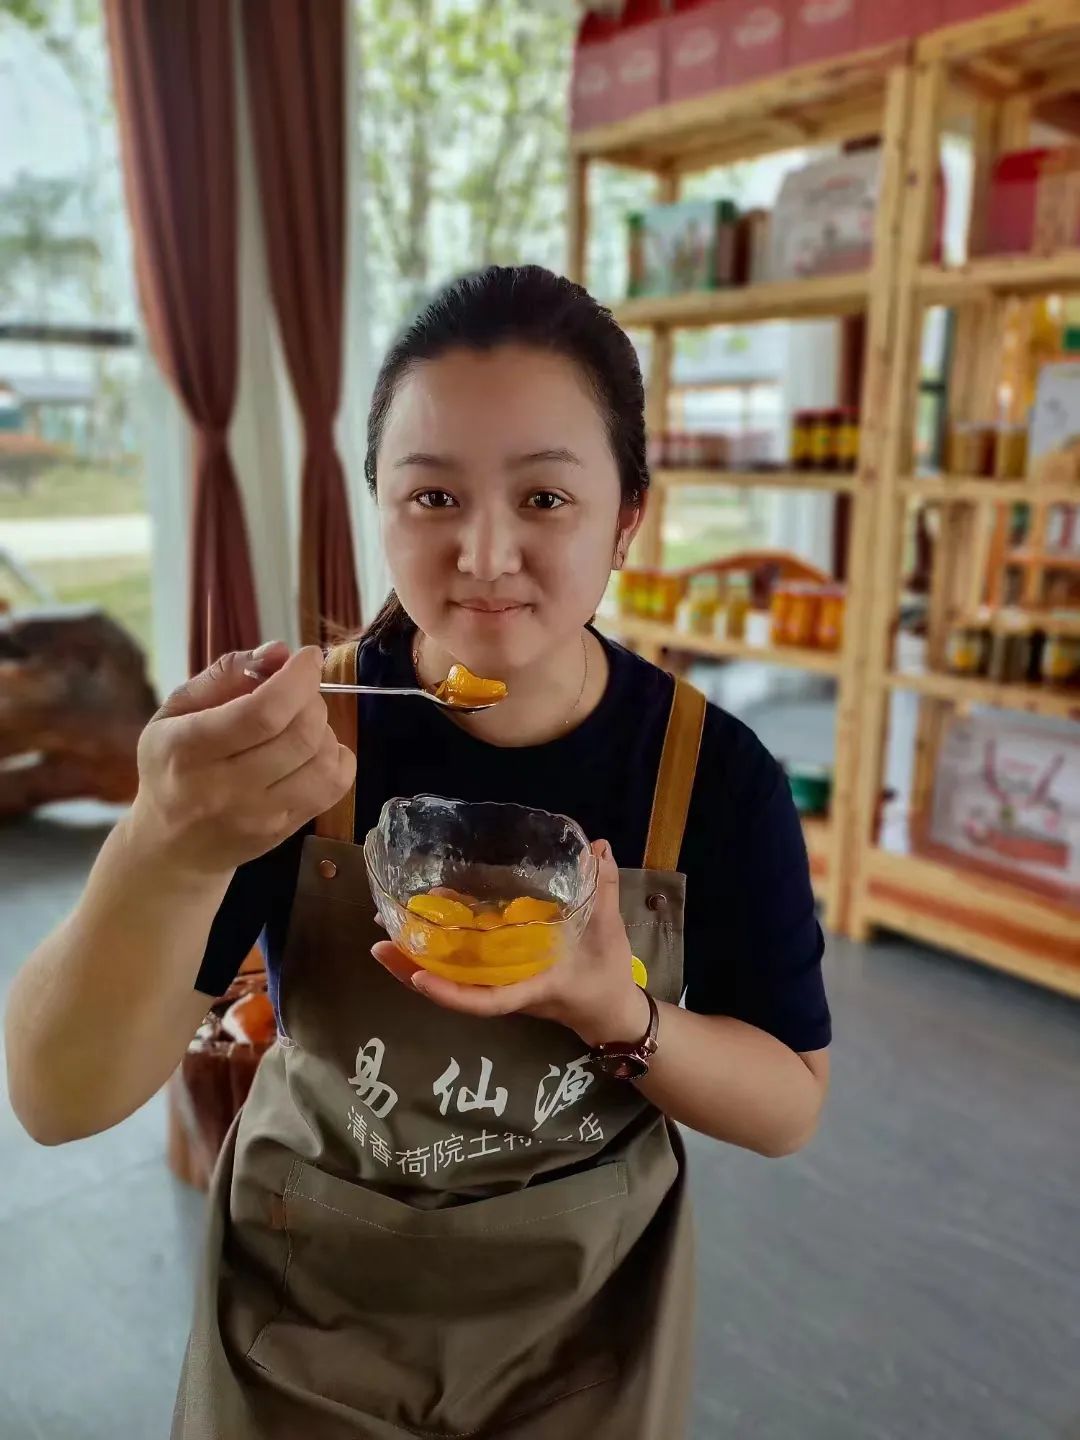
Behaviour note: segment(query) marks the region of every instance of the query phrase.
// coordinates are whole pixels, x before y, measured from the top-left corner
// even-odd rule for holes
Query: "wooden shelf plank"
[[[575,134],[571,141],[573,154],[615,163],[648,168],[674,165],[683,169],[698,168],[809,144],[817,145],[878,132],[881,126],[884,92],[883,77],[890,68],[908,60],[909,46],[896,44],[774,74],[744,85],[725,88],[700,97],[656,107],[622,121]]]
[[[1006,565],[1026,568],[1036,566],[1049,570],[1064,571],[1080,571],[1080,554],[1045,550],[1030,550],[1021,548],[1007,553],[1005,560]]]
[[[1005,685],[982,679],[927,672],[894,672],[887,677],[889,688],[905,690],[956,703],[969,703],[1055,718],[1080,719],[1080,692],[1057,691],[1032,685]]]
[[[837,493],[852,493],[856,487],[856,477],[849,473],[756,470],[746,471],[659,467],[651,473],[655,483],[668,488],[678,488],[683,486],[780,489]]]
[[[840,672],[840,657],[837,653],[786,647],[755,647],[743,641],[686,635],[672,626],[639,619],[618,617],[602,620],[602,627],[606,633],[631,645],[638,644],[662,647],[708,658],[746,660],[835,676]]]
[[[915,53],[918,62],[940,61],[956,64],[996,55],[1021,77],[1029,65],[1044,66],[1046,41],[1075,40],[1068,32],[1080,25],[1080,4],[1075,0],[1032,0],[1032,3],[1015,5],[966,21],[933,30],[918,40]]]
[[[911,498],[942,503],[1035,503],[1080,502],[1080,482],[1069,484],[1038,483],[1031,479],[1007,480],[980,477],[954,476],[916,476],[905,477],[901,482],[901,492]]]
[[[945,947],[1022,978],[1080,998],[1080,908],[1048,898],[999,876],[986,875],[938,858],[896,854],[875,847],[866,858],[866,912],[870,921],[937,947]]]
[[[859,312],[867,306],[869,291],[869,275],[864,271],[850,274],[771,282],[711,291],[696,291],[672,296],[638,297],[616,304],[612,310],[623,328],[647,328],[652,326],[695,327],[785,319],[837,317]]]
[[[1032,295],[1080,288],[1080,249],[1069,249],[1042,256],[1023,255],[980,258],[956,267],[926,264],[918,268],[917,287],[920,300],[927,305],[950,305],[978,299],[993,294]]]

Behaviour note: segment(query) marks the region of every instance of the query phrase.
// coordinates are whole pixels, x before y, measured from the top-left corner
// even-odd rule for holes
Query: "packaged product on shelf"
[[[840,421],[837,439],[837,469],[846,472],[855,472],[858,467],[860,440],[860,415],[857,408],[845,407],[840,412]]]
[[[1022,425],[1000,425],[996,431],[994,473],[1001,479],[1022,479],[1027,475],[1028,452],[1028,439],[1027,428]]]
[[[950,475],[989,478],[994,472],[996,433],[992,425],[976,422],[955,421],[950,425],[946,439],[946,470]]]
[[[990,644],[990,631],[986,622],[976,618],[965,620],[953,626],[948,635],[945,652],[945,662],[948,670],[955,674],[970,677],[977,677],[986,674]]]
[[[1066,612],[1053,612],[1048,619],[1040,666],[1040,677],[1049,686],[1064,688],[1080,687],[1080,613]]]
[[[790,444],[790,462],[794,470],[807,470],[813,468],[813,435],[817,412],[812,410],[803,409],[793,413]]]
[[[612,119],[619,120],[657,106],[662,102],[663,63],[664,0],[625,0],[613,43],[613,74]]]
[[[1021,612],[1003,611],[996,616],[991,635],[987,673],[990,680],[1002,684],[1022,684],[1028,679],[1031,666],[1034,628],[1030,619]]]
[[[815,643],[821,650],[834,652],[840,650],[843,644],[846,607],[846,591],[842,585],[824,586],[820,592],[820,601],[815,636]]]
[[[717,575],[710,573],[702,573],[690,577],[687,591],[679,603],[676,613],[675,628],[684,634],[708,636],[713,634],[715,617],[719,601],[719,588]]]
[[[754,648],[763,650],[769,648],[771,635],[771,623],[769,611],[750,609],[745,617],[744,632],[744,637],[746,644]]]
[[[733,571],[728,574],[726,594],[717,607],[714,618],[714,634],[718,639],[744,640],[746,619],[750,609],[750,577],[744,572]]]
[[[1039,372],[1029,430],[1029,467],[1036,482],[1070,483],[1080,478],[1080,361],[1066,360],[1044,365]]]
[[[828,0],[827,4],[819,0],[794,0],[789,23],[788,61],[795,66],[818,62],[855,51],[858,44],[858,20],[856,0]]]
[[[1015,722],[985,715],[951,722],[938,756],[929,838],[981,868],[1067,894],[1071,900],[1080,895],[1080,741],[1071,733],[1025,727]]]
[[[571,128],[576,132],[605,124],[614,119],[614,40],[618,27],[617,14],[602,14],[590,8],[584,15],[579,27],[574,53],[571,86]]]
[[[787,62],[788,0],[727,0],[727,36],[724,65],[724,78],[727,84],[742,84],[782,70]]]
[[[1080,145],[1053,147],[1034,147],[1001,155],[994,165],[986,203],[986,223],[981,229],[977,255],[1041,252],[1080,245]]]
[[[735,283],[736,207],[729,200],[705,200],[653,206],[628,216],[630,255],[630,296],[657,296],[727,287]]]
[[[795,648],[805,648],[813,646],[817,630],[821,599],[819,588],[811,583],[792,583],[789,588],[790,596],[786,610],[785,623],[781,644]]]
[[[771,631],[772,645],[781,646],[786,643],[788,616],[792,600],[792,586],[790,582],[780,582],[774,587],[770,603]]]
[[[879,149],[850,152],[815,161],[785,178],[772,216],[769,279],[778,280],[853,272],[868,268],[871,259],[881,163]]]
[[[832,471],[837,469],[839,464],[839,447],[842,411],[834,408],[816,412],[811,433],[811,444],[812,470]]]
[[[762,208],[756,208],[740,214],[736,229],[736,262],[735,285],[745,285],[759,283],[768,278],[771,212]]]
[[[666,100],[686,99],[713,92],[723,84],[723,60],[726,26],[726,0],[674,0],[673,11],[666,22],[664,38],[664,90]]]

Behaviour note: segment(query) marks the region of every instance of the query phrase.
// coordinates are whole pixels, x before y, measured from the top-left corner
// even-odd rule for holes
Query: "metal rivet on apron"
[[[661,893],[654,893],[647,897],[647,906],[650,911],[658,911],[666,908],[668,901],[667,896]]]
[[[318,865],[318,871],[321,876],[326,879],[333,879],[337,873],[337,867],[336,863],[328,859],[322,859]]]

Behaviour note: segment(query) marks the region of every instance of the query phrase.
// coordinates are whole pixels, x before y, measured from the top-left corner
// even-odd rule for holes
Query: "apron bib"
[[[354,843],[355,791],[325,815],[305,842],[280,981],[278,1044],[265,1056],[216,1168],[204,1265],[173,1423],[173,1440],[370,1440],[496,1438],[508,1440],[677,1440],[683,1431],[692,1357],[693,1247],[680,1141],[673,1125],[632,1086],[594,1073],[582,1041],[564,1027],[523,1016],[488,1021],[446,1012],[392,979],[368,953],[380,937],[360,847]],[[660,1000],[679,1002],[685,880],[676,871],[705,713],[702,696],[678,682],[658,777],[644,870],[621,872],[621,906],[633,949],[648,967],[650,991]],[[327,697],[340,742],[357,748],[356,697]],[[357,645],[330,654],[327,679],[356,681]]]

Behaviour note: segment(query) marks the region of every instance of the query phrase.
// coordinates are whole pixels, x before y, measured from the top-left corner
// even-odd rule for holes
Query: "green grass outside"
[[[152,628],[150,566],[149,557],[125,557],[38,562],[33,567],[34,573],[61,603],[94,605],[104,610],[133,635],[147,655],[152,669]]]
[[[25,491],[6,477],[0,466],[0,520],[42,519],[141,513],[146,509],[143,481],[137,467],[118,464],[114,469],[73,461],[57,465],[43,472],[27,485]]]

